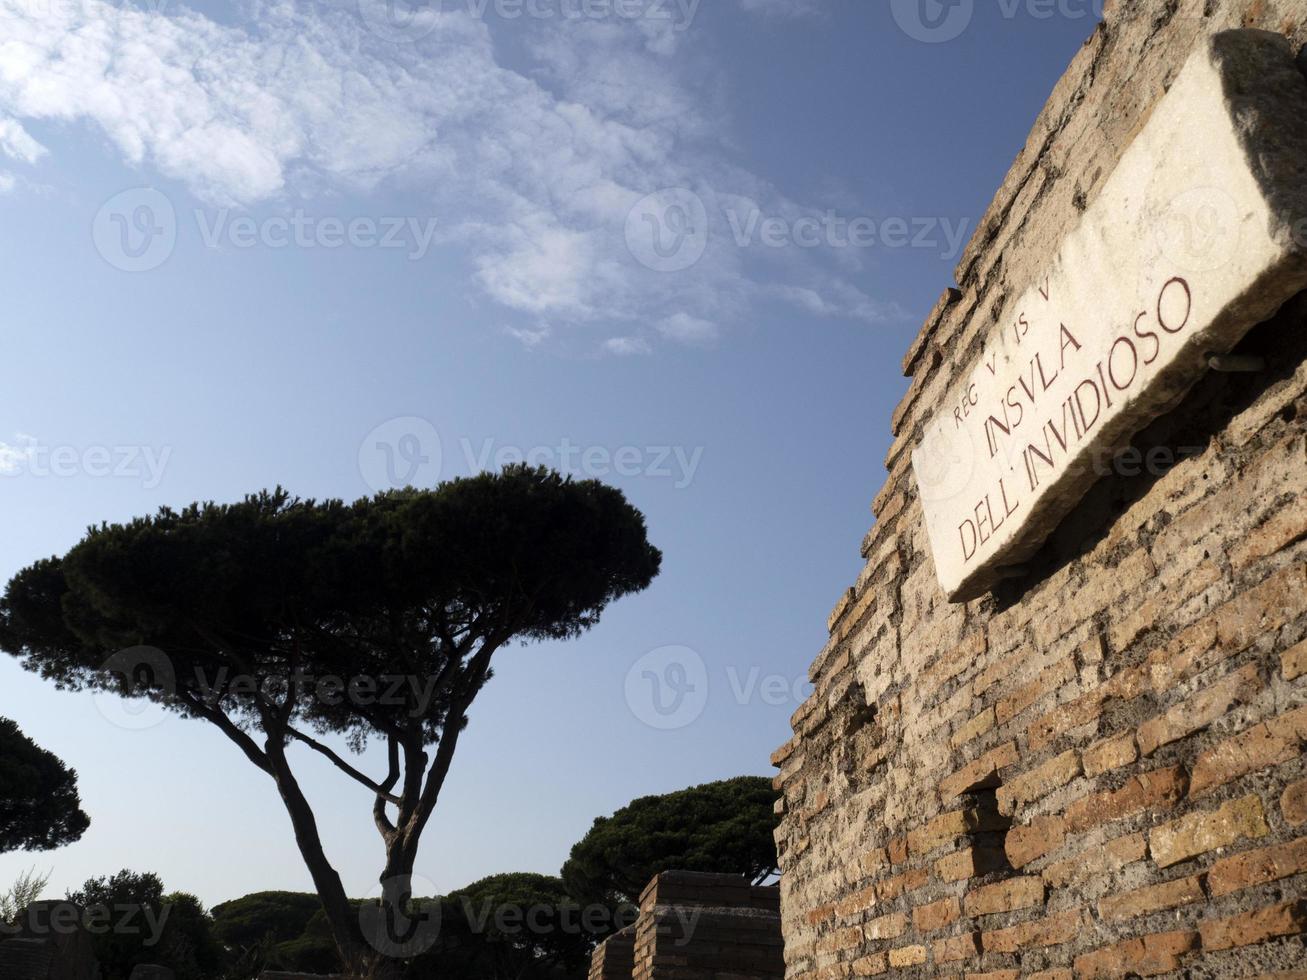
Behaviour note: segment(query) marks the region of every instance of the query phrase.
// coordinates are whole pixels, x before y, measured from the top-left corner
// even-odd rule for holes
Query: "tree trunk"
[[[351,907],[341,879],[326,857],[312,810],[287,764],[283,751],[269,740],[267,754],[275,781],[290,819],[298,847],[308,869],[324,911],[347,976],[360,971],[370,958],[367,949],[360,941],[359,922]]]

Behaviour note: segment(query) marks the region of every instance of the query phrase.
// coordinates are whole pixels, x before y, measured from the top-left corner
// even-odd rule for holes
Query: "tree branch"
[[[389,772],[380,789],[385,792],[378,792],[373,807],[374,821],[385,840],[389,841],[394,834],[396,829],[386,813],[387,802],[394,802],[394,798],[389,795],[400,778],[399,741],[392,735],[388,739]]]
[[[289,725],[284,723],[280,726],[285,733],[307,745],[327,758],[340,770],[375,793],[379,798],[397,805],[401,801],[389,794],[388,789],[371,779],[347,762],[329,747],[306,734],[295,729]]]

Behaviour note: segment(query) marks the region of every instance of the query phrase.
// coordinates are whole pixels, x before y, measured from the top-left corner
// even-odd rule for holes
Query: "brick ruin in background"
[[[20,916],[16,927],[9,927],[0,934],[0,980],[99,980],[100,970],[94,952],[90,935],[76,920],[70,923],[62,915],[68,903],[47,901],[32,903]]]
[[[611,937],[593,953],[589,978],[593,980],[765,980],[784,977],[778,887],[753,886],[741,876],[666,871],[653,879],[641,894],[639,915],[635,924]]]
[[[865,568],[829,617],[830,640],[810,669],[815,692],[793,717],[794,738],[776,753],[786,977],[817,980],[875,975],[1059,980],[1135,976],[1307,978],[1307,294],[1302,244],[1283,239],[1307,180],[1307,79],[1302,76],[1307,0],[1124,0],[1114,3],[1056,87],[946,290],[903,362],[912,384],[893,416],[888,481],[872,503],[877,522],[862,544]],[[951,511],[946,486],[969,447],[930,445],[942,418],[982,433],[992,458],[1018,423],[969,388],[1008,369],[1015,391],[1025,364],[1004,332],[1130,333],[1135,305],[1180,337],[1132,391],[1119,387],[1121,421],[1104,421],[1111,452],[1095,456],[1032,439],[1030,418],[1007,477],[999,466],[977,500]],[[1115,353],[1080,335],[1047,348],[1027,380],[1050,392],[1052,369]],[[996,480],[1036,482],[1058,482],[1056,506],[1004,498]],[[1183,236],[1221,233],[1242,226],[1246,248],[1204,253]],[[1090,420],[1071,406],[1051,435],[1089,447]],[[1153,207],[1170,193],[1193,221],[1167,231]],[[1186,338],[1173,311],[1183,281],[1197,333]],[[1229,148],[1242,146],[1247,173],[1230,172]],[[1101,286],[1109,269],[1122,273],[1111,290]],[[1162,241],[1144,242],[1153,217]],[[970,468],[956,486],[978,484]],[[1188,186],[1206,166],[1212,179]]]

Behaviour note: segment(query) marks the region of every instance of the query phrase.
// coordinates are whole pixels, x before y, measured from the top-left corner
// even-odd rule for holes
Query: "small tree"
[[[597,936],[587,931],[581,908],[568,894],[560,878],[534,873],[509,873],[489,876],[445,896],[441,903],[443,916],[442,945],[428,957],[418,960],[410,974],[411,980],[441,980],[464,977],[480,980],[544,980],[557,976],[584,976]]]
[[[94,931],[92,942],[105,980],[128,980],[137,965],[156,964],[170,968],[178,980],[208,980],[220,973],[224,956],[222,947],[213,934],[213,923],[196,896],[185,893],[165,894],[163,883],[158,875],[124,870],[113,875],[88,880],[79,890],[69,893],[68,899],[90,917],[99,916],[107,927]]]
[[[0,646],[63,687],[113,689],[152,698],[183,715],[215,724],[277,786],[342,959],[363,974],[393,974],[394,967],[363,940],[339,876],[325,855],[314,814],[289,763],[288,747],[295,742],[318,753],[371,794],[373,819],[385,847],[381,908],[387,923],[401,921],[407,910],[420,838],[437,804],[472,702],[490,677],[492,655],[510,641],[572,638],[595,624],[611,600],[646,588],[658,571],[661,554],[647,542],[644,520],[619,491],[593,481],[575,482],[543,469],[516,468],[447,483],[432,491],[399,490],[349,504],[296,499],[281,491],[260,493],[234,505],[199,504],[122,524],[94,527],[65,557],[41,561],[14,576],[0,605]],[[114,680],[101,670],[109,656],[139,645],[163,651],[168,659],[147,676]],[[357,751],[375,737],[387,747],[388,772],[378,778],[367,775],[318,737],[340,735]]]
[[[758,884],[777,872],[777,856],[774,835],[778,820],[774,812],[775,792],[767,778],[745,776],[665,794],[639,798],[607,818],[598,818],[586,836],[573,847],[561,873],[570,893],[582,902],[637,902],[642,889],[655,875],[668,870],[739,874]]]
[[[0,925],[17,925],[21,915],[34,902],[40,898],[51,877],[50,873],[40,874],[33,869],[20,875],[13,885],[0,893]]]
[[[56,756],[38,746],[23,734],[15,721],[0,717],[0,853],[16,850],[50,850],[76,841],[84,834],[90,822],[80,805],[76,772],[70,769]]]

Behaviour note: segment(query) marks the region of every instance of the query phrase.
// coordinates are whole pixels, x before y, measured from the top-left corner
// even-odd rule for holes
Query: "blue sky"
[[[919,0],[447,0],[412,10],[369,0],[215,3],[0,0],[0,576],[73,545],[88,524],[281,484],[304,496],[355,498],[404,479],[427,483],[524,457],[618,484],[646,515],[665,568],[651,589],[616,606],[580,641],[506,650],[478,702],[417,865],[439,891],[503,870],[555,871],[592,820],[638,796],[743,773],[770,774],[767,755],[783,741],[832,603],[855,576],[902,380],[898,364],[1053,85],[1096,21],[1091,2]],[[170,718],[144,730],[117,705],[54,690],[0,655],[0,712],[77,769],[92,828],[80,843],[49,854],[0,856],[0,886],[31,866],[52,872],[51,893],[124,867],[153,871],[211,904],[259,889],[309,887],[274,786],[211,727]],[[382,864],[366,792],[315,758],[298,760],[330,853],[352,894],[368,893]]]

